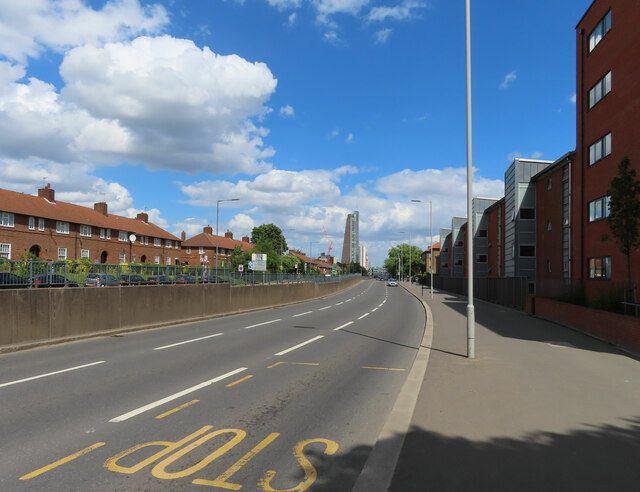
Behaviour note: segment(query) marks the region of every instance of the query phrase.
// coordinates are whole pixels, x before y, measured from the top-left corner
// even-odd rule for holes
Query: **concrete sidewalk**
[[[392,492],[430,491],[640,491],[640,360],[588,336],[508,308],[480,301],[475,302],[476,324],[476,359],[466,359],[466,298],[436,290],[431,301],[428,289],[403,284],[406,288],[428,304],[433,316],[433,337],[427,369],[421,387],[408,434],[392,437],[404,442],[390,488]]]

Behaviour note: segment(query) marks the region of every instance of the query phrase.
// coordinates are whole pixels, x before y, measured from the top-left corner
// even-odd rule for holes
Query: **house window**
[[[609,216],[610,210],[609,211],[610,198],[609,196],[605,196],[589,202],[589,222],[591,222],[605,218]]]
[[[609,31],[611,28],[611,10],[602,18],[598,24],[594,29],[589,36],[589,52],[591,52],[595,47]]]
[[[39,218],[38,221],[38,230],[40,231],[44,231],[45,229],[45,221],[43,218]]]
[[[200,255],[204,254],[204,248],[202,247],[199,248],[199,253]]]
[[[128,239],[128,235],[126,231],[119,231],[118,241],[125,241],[125,243]]]
[[[136,260],[136,256],[135,254],[131,254],[131,263],[134,263]]]
[[[186,254],[191,254],[191,249],[192,248],[188,247],[186,249]]]
[[[159,247],[161,247],[162,243],[161,244],[161,239],[159,238],[154,238],[154,246]]]
[[[28,229],[31,230],[35,230],[35,217],[30,216],[28,220]]]
[[[80,225],[80,235],[83,236],[87,237],[91,237],[91,226],[84,225]]]
[[[166,261],[166,265],[171,265],[171,258],[168,256],[167,255]]]
[[[66,260],[67,258],[67,248],[58,248],[58,260]]]
[[[611,257],[598,257],[596,258],[591,258],[588,260],[589,268],[589,279],[611,279]]]
[[[154,259],[154,263],[156,264],[160,264],[160,256],[155,256]]]
[[[611,132],[594,143],[589,147],[589,165],[593,164],[605,157],[611,154]]]
[[[611,70],[606,75],[595,84],[589,91],[589,110],[596,104],[605,96],[611,91]]]
[[[478,256],[477,254],[476,261],[479,263],[487,263],[487,255],[483,254],[479,254]]]
[[[67,222],[60,221],[56,221],[56,232],[62,234],[69,234],[69,223]]]
[[[106,231],[106,239],[109,240],[111,239],[111,229],[107,228]]]
[[[535,219],[535,208],[526,208],[524,207],[520,209],[520,219],[524,219],[527,220],[531,219]]]
[[[550,231],[552,230],[552,227],[551,220],[549,220],[547,226],[547,230]]]
[[[12,213],[8,213],[4,212],[0,214],[0,225],[4,227],[14,227],[14,214]]]
[[[10,260],[11,258],[11,244],[7,243],[0,243],[0,258],[2,258]]]
[[[87,249],[82,249],[81,252],[81,258],[84,259],[84,258],[89,259],[90,255],[90,251]]]
[[[547,186],[547,190],[551,190],[552,188],[552,180],[550,177],[548,180]]]
[[[168,248],[172,248],[172,241],[170,240],[166,240],[166,247]]]
[[[106,229],[102,228],[100,230],[100,239],[104,239],[105,237],[105,230]]]
[[[145,240],[144,244],[147,245],[149,244],[149,240],[148,236],[145,236]]]
[[[535,255],[535,246],[533,245],[521,245],[520,248],[520,257],[534,257]]]
[[[126,261],[126,253],[120,253],[119,257],[120,263],[125,263]]]

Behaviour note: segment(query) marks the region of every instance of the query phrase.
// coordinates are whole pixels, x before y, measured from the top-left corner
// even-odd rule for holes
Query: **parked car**
[[[148,276],[147,279],[148,284],[169,284],[173,283],[172,278],[166,275],[151,275],[153,276]]]
[[[209,276],[204,276],[201,281],[205,283],[228,283],[228,280],[225,279],[221,277],[218,277],[214,275],[207,275]]]
[[[126,274],[124,275],[120,275],[119,280],[121,285],[146,285],[149,283],[141,275],[133,274]]]
[[[389,278],[389,280],[387,282],[387,286],[391,286],[396,287],[398,286],[398,284],[397,280],[393,278]]]
[[[79,287],[78,283],[69,279],[62,275],[54,274],[41,274],[30,277],[31,284],[35,287]]]
[[[84,280],[84,287],[92,287],[119,286],[121,282],[114,276],[109,274],[99,273],[90,273]]]
[[[179,274],[174,276],[174,282],[177,283],[183,284],[192,283],[196,283],[196,278],[193,276],[186,274]]]
[[[12,273],[6,272],[0,272],[0,289],[19,288],[26,288],[30,286],[29,280],[25,278]]]

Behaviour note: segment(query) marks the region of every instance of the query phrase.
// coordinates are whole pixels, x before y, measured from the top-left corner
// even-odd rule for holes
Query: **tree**
[[[273,224],[264,224],[253,228],[251,239],[252,244],[261,245],[278,253],[281,253],[287,250],[287,243],[280,228]]]
[[[627,258],[627,280],[631,289],[631,252],[638,245],[639,235],[640,209],[640,181],[636,181],[636,171],[630,167],[630,159],[625,154],[618,167],[618,175],[613,178],[607,193],[610,198],[609,207],[609,215],[606,220],[611,232],[619,246],[621,251]]]
[[[389,274],[395,277],[399,276],[399,262],[403,275],[415,274],[419,272],[423,262],[421,258],[422,250],[416,246],[411,245],[411,246],[405,243],[391,248],[388,253],[388,258],[384,260],[385,268]],[[400,262],[397,261],[400,257]]]

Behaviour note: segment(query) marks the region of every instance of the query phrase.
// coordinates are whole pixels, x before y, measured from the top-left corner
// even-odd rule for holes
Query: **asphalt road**
[[[340,294],[300,304],[183,325],[0,355],[0,491],[95,491],[216,490],[271,491],[350,491],[413,363],[425,324],[422,305],[403,289],[388,287],[382,282],[366,281]]]

